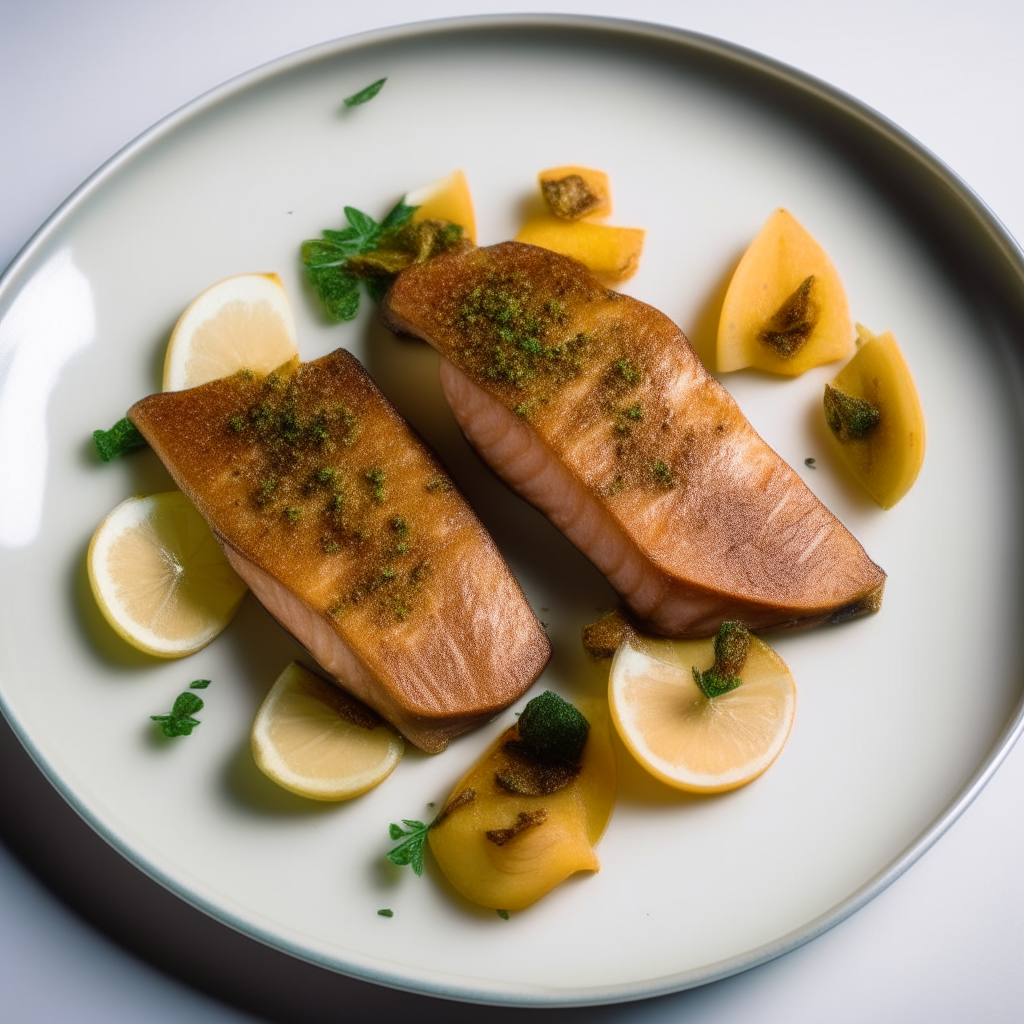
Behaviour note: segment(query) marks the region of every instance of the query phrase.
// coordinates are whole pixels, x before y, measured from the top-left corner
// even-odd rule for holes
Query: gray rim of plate
[[[809,75],[740,46],[681,29],[628,20],[570,15],[498,15],[436,20],[377,30],[310,47],[267,63],[214,88],[153,125],[103,164],[54,211],[0,276],[0,307],[4,307],[34,271],[34,258],[70,215],[107,181],[151,146],[194,118],[249,89],[307,65],[380,46],[445,36],[517,32],[523,35],[560,34],[577,40],[650,49],[677,59],[748,95],[754,86],[761,102],[780,107],[847,156],[898,201],[919,232],[935,243],[940,260],[988,300],[989,307],[1024,328],[1024,252],[994,214],[962,180],[917,141],[870,107]],[[82,818],[111,845],[147,875],[207,915],[264,944],[341,974],[406,991],[462,1001],[505,1006],[564,1007],[606,1004],[655,997],[719,980],[776,958],[813,939],[857,911],[914,864],[962,814],[1000,766],[1024,728],[1024,697],[985,761],[935,821],[904,852],[855,893],[803,927],[741,955],[700,968],[628,985],[554,991],[540,986],[509,988],[453,976],[429,976],[413,970],[391,970],[324,957],[200,898],[135,851],[86,805],[43,755],[0,691],[0,709],[41,771]],[[1024,405],[1021,356],[1003,341],[999,343],[1016,396],[1018,421]]]

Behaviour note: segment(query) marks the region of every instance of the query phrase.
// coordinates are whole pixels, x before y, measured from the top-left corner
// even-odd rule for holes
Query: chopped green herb
[[[125,417],[118,421],[108,430],[97,430],[93,432],[93,439],[96,452],[101,461],[106,462],[140,448],[148,446],[146,440],[133,424]]]
[[[742,623],[731,621],[724,621],[721,626],[715,639],[715,664],[710,668],[701,672],[694,665],[692,672],[694,680],[707,698],[712,699],[730,691],[743,684],[739,674],[746,660],[749,649],[750,637],[749,631]]]
[[[385,498],[385,491],[384,486],[386,477],[382,469],[375,467],[365,471],[364,476],[371,486],[373,499],[379,503],[383,502]]]
[[[440,475],[436,475],[428,481],[426,488],[429,493],[446,493],[450,491],[452,486],[450,482],[444,477]]]
[[[192,716],[204,707],[204,701],[193,693],[187,691],[180,694],[176,699],[172,707],[171,714],[150,716],[151,720],[157,722],[163,734],[169,738],[191,734],[194,728],[202,723]]]
[[[659,485],[666,488],[672,488],[675,483],[675,479],[674,474],[670,466],[664,460],[658,460],[653,467],[653,473]]]
[[[352,95],[345,98],[343,102],[346,108],[364,104],[375,97],[381,90],[388,79],[384,77],[372,83],[366,87]]]
[[[197,679],[189,684],[189,689],[206,689],[212,681],[208,679]]]
[[[385,908],[377,911],[378,916],[389,918],[391,918],[395,915],[391,909]]]
[[[831,431],[839,441],[860,440],[867,436],[878,424],[881,418],[880,410],[872,404],[862,399],[849,395],[826,383],[824,397],[824,408],[826,420]]]
[[[813,457],[809,457],[804,460],[805,466],[812,469],[816,469],[816,459]]]
[[[283,514],[290,525],[296,525],[302,517],[303,509],[293,506],[285,508]]]
[[[502,909],[497,909],[496,912],[497,916],[502,919],[508,921],[510,918],[509,911]]]

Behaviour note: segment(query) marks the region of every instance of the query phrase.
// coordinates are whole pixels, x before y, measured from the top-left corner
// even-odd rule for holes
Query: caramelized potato
[[[723,373],[751,366],[778,374],[796,376],[813,367],[847,357],[853,349],[853,334],[845,292],[838,274],[824,250],[787,210],[779,209],[772,214],[737,266],[724,301],[719,324],[717,347],[717,369]]]
[[[859,347],[855,356],[826,388],[824,403],[825,416],[839,454],[868,493],[883,509],[890,509],[907,493],[915,481],[923,463],[925,443],[924,417],[914,381],[891,332],[875,336],[858,324]]]

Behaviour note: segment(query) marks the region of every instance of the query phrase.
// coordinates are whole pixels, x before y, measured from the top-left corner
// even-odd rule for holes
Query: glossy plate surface
[[[785,951],[843,919],[901,872],[951,823],[997,765],[1020,729],[1019,373],[1024,271],[1018,250],[987,211],[948,171],[878,116],[800,74],[724,44],[666,29],[581,19],[521,18],[414,26],[320,47],[255,71],[174,114],[116,157],[56,212],[0,282],[0,702],[43,771],[86,818],[133,862],[199,908],[272,945],[336,970],[410,990],[494,1003],[568,1005],[652,996],[731,974]],[[827,367],[788,381],[742,371],[723,380],[754,424],[890,574],[882,613],[838,627],[771,639],[798,681],[798,712],[790,742],[771,771],[745,789],[710,799],[690,798],[651,781],[620,748],[621,790],[596,876],[579,876],[509,922],[461,903],[429,869],[424,879],[383,866],[388,821],[425,816],[522,704],[432,759],[412,751],[382,786],[350,804],[318,806],[276,789],[252,764],[248,732],[260,700],[285,664],[302,652],[249,596],[226,634],[190,660],[161,663],[130,650],[106,628],[90,597],[83,559],[94,527],[125,496],[171,489],[169,477],[149,451],[101,467],[90,454],[90,431],[114,422],[140,396],[158,389],[166,339],[179,313],[210,283],[240,272],[277,271],[295,305],[303,359],[343,345],[357,354],[394,402],[436,447],[494,535],[552,636],[556,656],[538,683],[572,696],[599,687],[579,648],[579,628],[615,600],[601,577],[542,517],[508,493],[467,448],[440,396],[433,351],[380,329],[368,301],[353,324],[327,325],[300,276],[298,243],[340,223],[346,203],[380,216],[405,192],[462,166],[472,185],[482,245],[513,235],[529,202],[538,169],[574,162],[610,172],[616,223],[648,229],[641,269],[624,290],[668,312],[701,347],[714,333],[709,310],[741,253],[774,208],[787,206],[828,251],[844,280],[854,317],[876,332],[892,328],[918,381],[930,435],[920,481],[897,508],[884,514],[860,494],[829,457],[818,409]],[[197,677],[212,679],[200,728],[188,739],[157,743],[148,720]],[[389,83],[369,105],[341,111],[341,99],[385,74]]]

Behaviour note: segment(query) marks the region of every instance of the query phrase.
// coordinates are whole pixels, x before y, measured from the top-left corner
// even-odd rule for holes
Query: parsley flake
[[[189,689],[206,689],[212,681],[208,679],[197,679],[189,684]]]
[[[366,87],[343,100],[344,105],[346,108],[364,104],[375,97],[382,89],[387,80],[387,76],[372,83]]]
[[[393,918],[394,914],[392,910],[387,908],[377,910],[378,916],[389,918]]]
[[[809,457],[804,460],[805,466],[812,469],[816,469],[816,459],[813,457]]]
[[[496,913],[498,917],[506,921],[510,919],[509,911],[502,909],[497,909]]]
[[[386,856],[391,863],[400,866],[410,865],[417,876],[422,876],[424,848],[431,825],[417,820],[403,819],[405,829],[392,822],[389,827],[389,835],[392,840],[405,839],[402,843],[388,852]]]

